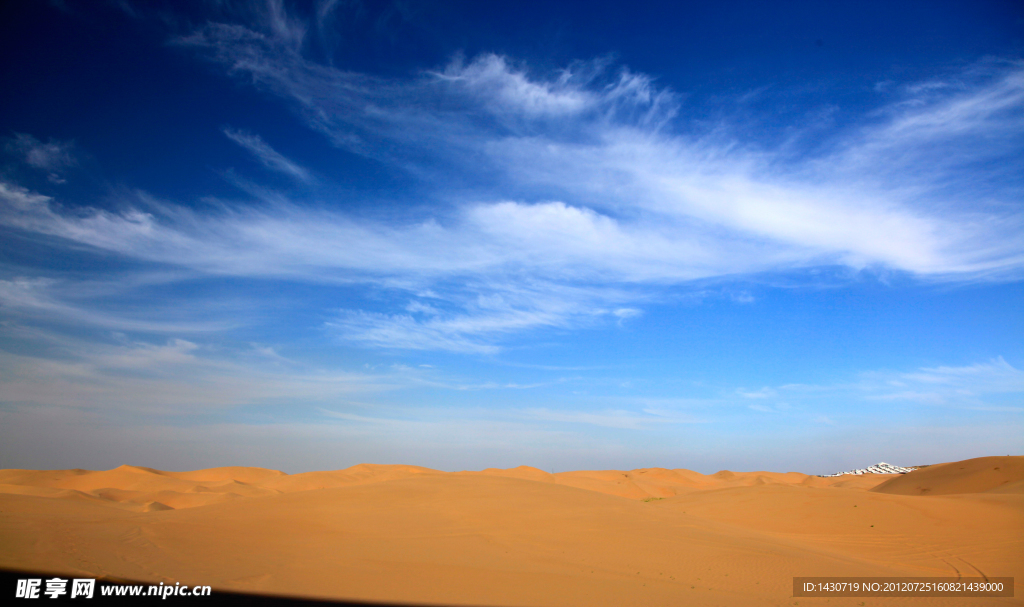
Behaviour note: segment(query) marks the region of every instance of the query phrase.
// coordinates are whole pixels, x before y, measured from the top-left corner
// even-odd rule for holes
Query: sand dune
[[[986,457],[957,462],[929,466],[887,481],[872,489],[877,492],[904,495],[945,495],[971,493],[996,492],[1024,493],[1024,458],[1005,456],[1003,457]]]
[[[415,466],[383,466],[362,464],[343,470],[305,473],[290,475],[280,471],[258,468],[226,467],[184,472],[170,472],[141,467],[124,465],[109,471],[65,470],[43,471],[19,470],[0,470],[0,493],[26,494],[58,497],[65,496],[59,490],[74,490],[84,495],[130,508],[145,509],[153,501],[175,509],[203,506],[244,497],[254,497],[388,481],[426,472],[433,473],[437,471]]]
[[[310,472],[290,475],[280,471],[260,468],[226,467],[184,472],[173,472],[126,465],[107,471],[91,471],[79,469],[42,471],[22,470],[0,470],[0,494],[5,493],[57,497],[68,497],[67,491],[132,508],[143,508],[154,501],[175,509],[203,506],[244,497],[254,497],[384,482],[425,474],[445,474],[439,471],[417,466],[360,464],[343,470]],[[870,475],[822,478],[799,473],[741,472],[722,471],[711,475],[704,475],[690,470],[653,468],[625,471],[612,470],[564,472],[553,474],[527,465],[514,468],[458,472],[453,475],[503,477],[567,486],[632,499],[663,498],[697,491],[729,487],[744,487],[779,484],[825,487],[847,487],[870,488],[888,477],[882,475]]]
[[[791,605],[792,576],[810,575],[1024,576],[1024,494],[1005,490],[1024,480],[1024,458],[985,458],[931,467],[897,478],[875,475],[823,478],[796,473],[728,472],[704,475],[689,470],[660,468],[550,473],[529,467],[448,473],[418,467],[361,465],[343,470],[289,475],[273,470],[235,467],[175,473],[126,465],[107,472],[0,470],[0,566],[157,581],[208,584],[220,589],[364,600],[457,605]],[[914,605],[966,605],[972,600],[917,598]],[[985,599],[985,605],[1022,604],[1019,598]],[[828,604],[855,605],[863,600],[831,599]],[[907,599],[870,599],[873,606]],[[826,599],[799,599],[800,604],[825,603]]]

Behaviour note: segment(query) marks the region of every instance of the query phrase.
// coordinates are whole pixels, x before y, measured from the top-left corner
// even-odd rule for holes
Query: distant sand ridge
[[[854,576],[1024,576],[1024,456],[983,458],[932,466],[902,475],[812,476],[798,473],[728,472],[704,475],[688,470],[649,469],[550,473],[530,467],[449,473],[413,466],[358,465],[344,470],[289,475],[275,470],[239,466],[177,473],[125,465],[109,471],[64,470],[58,471],[0,470],[0,566],[72,574],[211,585],[216,589],[391,602],[480,605],[790,605],[792,576],[829,575]],[[976,605],[976,600],[918,598],[914,605]],[[985,599],[985,604],[1024,604],[1021,598]],[[830,604],[859,604],[856,599],[831,599]],[[872,605],[907,599],[870,599]]]

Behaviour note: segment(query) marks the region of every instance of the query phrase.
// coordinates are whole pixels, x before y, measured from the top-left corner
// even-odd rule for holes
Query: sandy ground
[[[820,478],[797,473],[721,472],[707,476],[688,470],[647,469],[549,473],[532,468],[448,473],[412,466],[359,465],[345,470],[288,475],[274,470],[234,467],[178,473],[124,465],[109,471],[64,470],[56,471],[0,470],[0,567],[130,579],[212,585],[214,589],[420,604],[525,606],[728,605],[1021,605],[1023,592],[1018,588],[1015,598],[792,598],[793,576],[1011,576],[1024,583],[1024,456],[983,458],[933,466],[900,476],[873,475]]]

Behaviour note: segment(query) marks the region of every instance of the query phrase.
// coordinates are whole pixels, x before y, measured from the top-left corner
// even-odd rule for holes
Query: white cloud
[[[408,314],[385,314],[353,310],[343,311],[326,325],[347,340],[380,347],[422,350],[442,350],[490,354],[500,351],[496,342],[509,335],[544,328],[568,328],[592,322],[609,313],[601,304],[622,296],[610,290],[570,288],[553,285],[536,284],[532,288],[503,284],[469,284],[476,296],[466,300],[456,300],[461,313],[443,313],[431,307],[418,304],[406,307],[412,312],[426,312],[420,317]]]
[[[391,315],[361,311],[355,311],[342,314],[334,320],[328,322],[327,326],[335,330],[346,339],[371,346],[420,350],[445,350],[457,352],[482,353],[493,353],[498,351],[498,347],[481,341],[476,335],[467,335],[465,330],[457,327],[460,319],[421,322],[408,315]],[[501,321],[491,318],[492,326]]]
[[[185,340],[171,339],[161,344],[142,342],[88,343],[46,332],[34,331],[29,343],[46,346],[39,355],[0,350],[0,401],[97,410],[168,414],[188,414],[254,404],[275,404],[299,402],[335,402],[349,395],[378,393],[394,389],[406,383],[400,374],[370,374],[282,369],[272,364],[241,363],[233,354]]]
[[[300,50],[306,36],[307,26],[300,20],[288,15],[283,0],[266,0],[262,6],[263,10],[261,15],[263,23],[277,40],[283,42],[295,50]],[[255,7],[260,7],[260,3],[254,3]]]
[[[74,283],[64,280],[21,277],[10,280],[0,280],[0,304],[10,318],[16,316],[37,321],[43,320],[51,324],[76,326],[85,325],[121,331],[137,331],[149,333],[193,333],[222,331],[238,326],[238,319],[202,320],[191,318],[176,321],[168,318],[169,314],[152,314],[163,306],[151,304],[144,315],[97,310],[86,302],[74,301],[83,298],[81,294],[76,297],[74,292],[95,290],[108,292],[125,288],[124,284],[101,286],[80,282]]]
[[[701,423],[700,419],[692,416],[678,413],[667,414],[641,413],[625,410],[584,411],[554,410],[539,408],[523,410],[521,415],[529,419],[544,421],[592,425],[613,428],[639,430],[659,425],[670,424],[678,424]]]
[[[937,102],[897,115],[892,121],[871,134],[879,147],[899,146],[908,147],[924,142],[953,139],[965,135],[977,135],[983,133],[999,134],[998,129],[1007,129],[1002,135],[1008,135],[1019,131],[1024,122],[1019,110],[1024,100],[1024,64],[1018,63],[987,86],[977,91],[968,83],[957,83],[958,92],[950,97],[940,98]],[[915,93],[942,91],[951,87],[950,83],[932,82],[910,87],[910,92]]]
[[[759,390],[753,391],[746,390],[741,388],[736,391],[737,394],[745,398],[758,399],[762,399],[776,396],[777,394],[776,390],[768,387],[764,387]]]
[[[976,184],[964,182],[950,192],[949,179],[968,179],[981,156],[1011,158],[1017,155],[1004,146],[959,146],[954,143],[1022,133],[1019,115],[1024,87],[1021,65],[1006,65],[997,76],[967,83],[939,97],[933,88],[918,91],[918,104],[899,103],[888,111],[885,122],[843,135],[821,156],[796,162],[731,138],[675,135],[667,125],[679,109],[674,95],[627,71],[608,79],[601,62],[579,63],[549,79],[536,78],[499,56],[486,55],[410,81],[385,81],[317,66],[235,26],[212,26],[190,37],[186,43],[213,51],[215,57],[274,91],[303,105],[311,125],[356,151],[377,156],[375,141],[395,141],[412,156],[430,148],[434,156],[452,158],[452,171],[493,170],[513,184],[543,189],[566,201],[561,217],[570,243],[586,245],[588,237],[600,235],[619,240],[631,230],[605,220],[621,213],[630,218],[629,228],[664,226],[665,231],[637,230],[636,236],[663,236],[674,245],[692,248],[714,259],[717,272],[732,262],[745,272],[761,258],[770,266],[839,263],[860,267],[877,264],[926,276],[1005,273],[1017,275],[1024,261],[1021,243],[1012,237],[1022,225],[1019,210],[977,205]],[[554,206],[482,206],[479,212],[523,223],[554,215]],[[484,114],[505,126],[497,130],[476,118]],[[704,269],[700,255],[690,255],[689,268]],[[957,153],[936,153],[937,142]],[[575,209],[580,215],[570,218],[564,209]],[[941,176],[932,166],[940,158]]]
[[[65,142],[57,141],[52,139],[45,143],[28,134],[18,133],[8,144],[8,148],[23,156],[24,161],[30,166],[48,173],[49,180],[58,183],[64,183],[65,179],[61,175],[63,171],[75,165],[77,161],[73,153],[74,143],[69,141]]]
[[[621,322],[627,319],[639,317],[643,314],[642,310],[634,308],[618,308],[612,312]]]
[[[1008,363],[1002,356],[990,360],[957,367],[943,366],[907,371],[872,371],[861,373],[858,380],[827,385],[787,384],[774,389],[765,388],[755,393],[737,391],[743,397],[786,398],[810,407],[825,401],[835,401],[845,405],[852,402],[875,406],[879,403],[918,404],[954,409],[1001,412],[1024,412],[1024,406],[1020,406],[1020,397],[1024,395],[1024,372]]]
[[[258,135],[235,129],[225,128],[224,132],[227,137],[251,153],[267,168],[283,173],[304,182],[309,182],[312,178],[308,171],[282,155],[275,150]]]
[[[679,97],[642,75],[611,71],[607,61],[580,62],[546,78],[492,54],[406,79],[383,79],[312,63],[300,53],[305,30],[273,2],[262,14],[263,32],[236,25],[210,24],[181,41],[298,106],[306,122],[338,145],[424,177],[436,200],[452,200],[446,186],[452,177],[486,178],[491,185],[429,215],[369,219],[344,212],[345,205],[304,206],[274,192],[259,206],[230,206],[202,213],[135,194],[118,213],[97,209],[66,213],[54,199],[0,181],[0,224],[203,275],[286,278],[321,284],[370,284],[411,294],[439,291],[444,301],[401,309],[342,311],[329,325],[348,340],[374,346],[486,353],[495,351],[504,336],[543,327],[571,328],[602,317],[622,321],[622,310],[638,310],[664,287],[701,279],[839,265],[904,272],[925,280],[1017,280],[1024,266],[1023,219],[1012,188],[1002,177],[972,171],[981,164],[1019,167],[1024,68],[1008,63],[989,75],[946,88],[926,87],[872,117],[873,122],[835,135],[816,155],[800,157],[712,130],[695,135],[678,123]],[[228,129],[224,132],[270,168],[309,182],[309,172],[278,153],[256,135]],[[505,307],[490,308],[477,296],[505,298]]]
[[[556,82],[548,83],[531,81],[525,74],[510,69],[504,57],[489,55],[465,65],[460,61],[451,64],[442,72],[434,73],[438,78],[462,89],[472,95],[483,99],[485,105],[496,114],[521,113],[531,116],[540,115],[560,116],[577,113],[593,106],[598,98],[568,83],[572,73],[566,71]]]
[[[915,382],[928,385],[941,385],[953,387],[971,385],[976,390],[987,392],[1001,392],[1024,391],[1024,371],[1014,368],[1001,356],[987,362],[958,367],[943,366],[931,368],[923,368],[916,372],[900,374],[900,377],[907,382]]]
[[[1012,366],[1000,356],[987,362],[958,367],[943,366],[932,368],[923,368],[914,372],[893,374],[879,373],[868,374],[865,380],[865,388],[869,393],[869,398],[878,400],[916,402],[924,404],[967,408],[1024,412],[1024,407],[1019,402],[1014,405],[1005,405],[992,402],[991,397],[1001,395],[1024,395],[1024,371]]]

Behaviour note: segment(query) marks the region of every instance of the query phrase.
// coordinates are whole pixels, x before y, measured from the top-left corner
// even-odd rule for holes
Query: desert
[[[151,582],[205,584],[218,591],[398,604],[526,606],[885,604],[908,600],[896,598],[792,598],[793,576],[869,576],[1022,577],[1024,566],[1024,456],[983,457],[926,467],[907,474],[822,477],[796,473],[722,471],[709,476],[683,469],[658,468],[550,473],[531,467],[447,473],[417,466],[361,465],[335,471],[291,474],[260,468],[228,467],[176,473],[126,465],[110,470],[0,470],[0,568]],[[914,598],[915,605],[974,605],[979,598]],[[984,605],[1022,604],[1017,598],[984,598]]]

